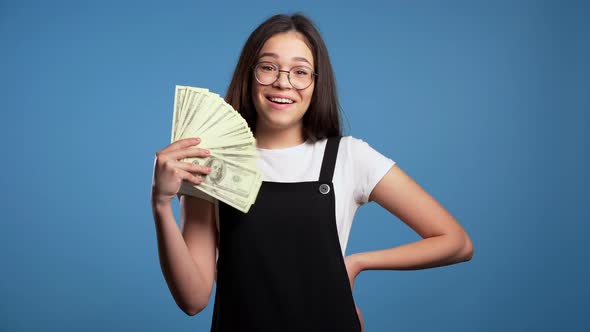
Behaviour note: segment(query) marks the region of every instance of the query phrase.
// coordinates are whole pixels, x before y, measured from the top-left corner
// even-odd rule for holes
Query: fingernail
[[[205,150],[205,154],[208,154],[206,155],[210,154],[210,151],[209,150]]]
[[[198,137],[195,138],[197,142],[200,142],[201,139]]]

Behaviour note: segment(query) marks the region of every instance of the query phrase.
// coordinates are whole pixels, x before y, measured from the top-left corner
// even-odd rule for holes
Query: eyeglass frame
[[[281,71],[282,72],[287,73],[288,82],[294,89],[298,90],[302,90],[306,89],[313,84],[314,80],[318,75],[313,69],[302,65],[292,67],[288,71],[286,70],[281,70],[279,66],[275,63],[268,61],[263,61],[257,63],[252,66],[253,72],[255,78],[258,83],[264,86],[268,86],[273,84],[279,79]],[[312,70],[311,74],[312,78],[310,82],[306,87],[302,88],[296,88],[292,83],[290,80],[290,74],[292,69],[298,67],[304,67],[308,68]],[[277,73],[276,78],[273,82],[266,84],[262,83],[259,79],[256,74],[256,67],[257,67],[261,64],[266,64],[264,63],[271,64],[277,67]]]

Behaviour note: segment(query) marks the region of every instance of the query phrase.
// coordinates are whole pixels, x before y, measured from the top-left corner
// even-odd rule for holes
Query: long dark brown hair
[[[340,114],[340,108],[337,95],[335,80],[327,49],[323,40],[313,22],[302,14],[298,13],[293,15],[276,15],[269,18],[254,30],[246,42],[242,50],[231,81],[226,94],[225,100],[245,118],[252,131],[255,132],[257,115],[252,98],[253,69],[259,53],[265,42],[275,34],[293,31],[299,32],[305,37],[314,57],[314,65],[317,75],[310,105],[303,118],[303,131],[304,138],[313,141],[328,137],[341,135]]]

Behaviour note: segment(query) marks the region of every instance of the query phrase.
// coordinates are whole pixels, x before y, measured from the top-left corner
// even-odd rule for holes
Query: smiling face
[[[299,33],[294,31],[276,34],[267,40],[258,55],[256,63],[267,62],[275,64],[281,72],[278,79],[270,85],[262,85],[253,77],[252,87],[253,100],[257,115],[256,132],[282,130],[297,131],[302,134],[302,119],[310,104],[314,89],[315,82],[312,81],[311,85],[304,89],[300,90],[293,88],[288,79],[286,71],[298,66],[304,66],[315,72],[313,54],[305,41],[305,37]]]

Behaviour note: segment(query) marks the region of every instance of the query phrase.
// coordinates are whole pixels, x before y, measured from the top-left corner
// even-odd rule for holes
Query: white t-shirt
[[[371,147],[365,142],[351,136],[346,136],[341,139],[332,181],[335,195],[335,214],[342,255],[345,256],[346,248],[355,213],[360,206],[368,202],[369,196],[375,186],[395,163]],[[296,146],[282,149],[257,149],[259,154],[258,164],[263,175],[261,180],[271,182],[293,182],[318,181],[327,138],[314,143],[306,142]],[[216,213],[217,225],[219,231],[218,207],[217,200],[212,199],[216,206]]]

